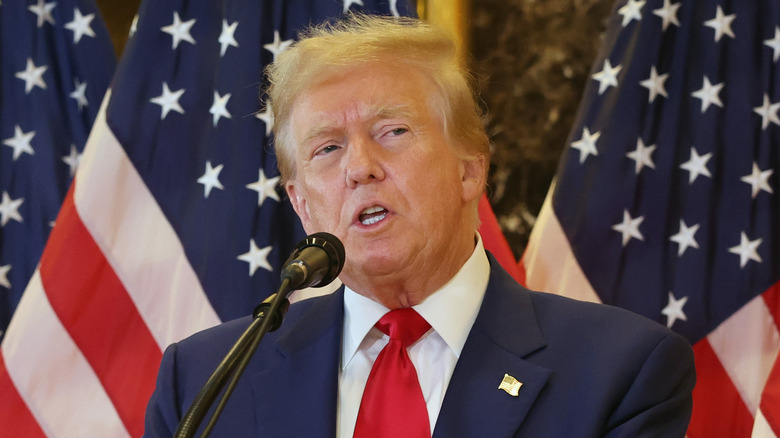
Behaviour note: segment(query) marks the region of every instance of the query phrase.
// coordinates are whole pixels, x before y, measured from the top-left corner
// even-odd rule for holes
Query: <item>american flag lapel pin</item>
[[[520,389],[522,387],[523,383],[519,381],[514,377],[508,374],[505,374],[498,388],[499,389],[503,390],[513,397],[517,397]]]

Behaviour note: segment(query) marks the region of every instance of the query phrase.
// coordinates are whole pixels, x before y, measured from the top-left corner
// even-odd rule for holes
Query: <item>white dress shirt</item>
[[[416,369],[427,408],[432,432],[435,426],[445,393],[456,364],[481,305],[489,279],[490,267],[479,235],[474,252],[454,277],[440,289],[413,308],[433,327],[407,350]],[[345,287],[344,303],[345,309],[341,364],[339,378],[338,415],[338,438],[352,438],[364,388],[375,359],[390,339],[373,326],[388,311],[386,307]]]

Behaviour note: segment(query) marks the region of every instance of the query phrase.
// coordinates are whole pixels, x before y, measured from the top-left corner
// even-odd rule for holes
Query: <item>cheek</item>
[[[306,204],[307,212],[315,225],[327,231],[332,230],[334,222],[338,220],[340,216],[340,211],[344,203],[340,198],[339,192],[333,187],[323,185],[309,191],[309,195]]]

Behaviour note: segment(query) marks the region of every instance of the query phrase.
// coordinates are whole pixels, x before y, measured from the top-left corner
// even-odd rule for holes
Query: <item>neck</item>
[[[475,246],[475,241],[474,237],[467,237],[460,246],[461,250],[449,252],[431,263],[422,262],[409,264],[405,269],[385,275],[352,275],[343,272],[340,278],[354,291],[381,304],[389,309],[408,308],[419,304],[440,289],[456,275],[473,253]]]

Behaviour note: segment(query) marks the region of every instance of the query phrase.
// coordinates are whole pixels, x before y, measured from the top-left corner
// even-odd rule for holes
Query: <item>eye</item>
[[[325,155],[340,149],[340,146],[334,145],[328,145],[318,150],[315,155]]]
[[[389,133],[396,136],[401,135],[409,131],[407,128],[396,128],[392,130]]]

